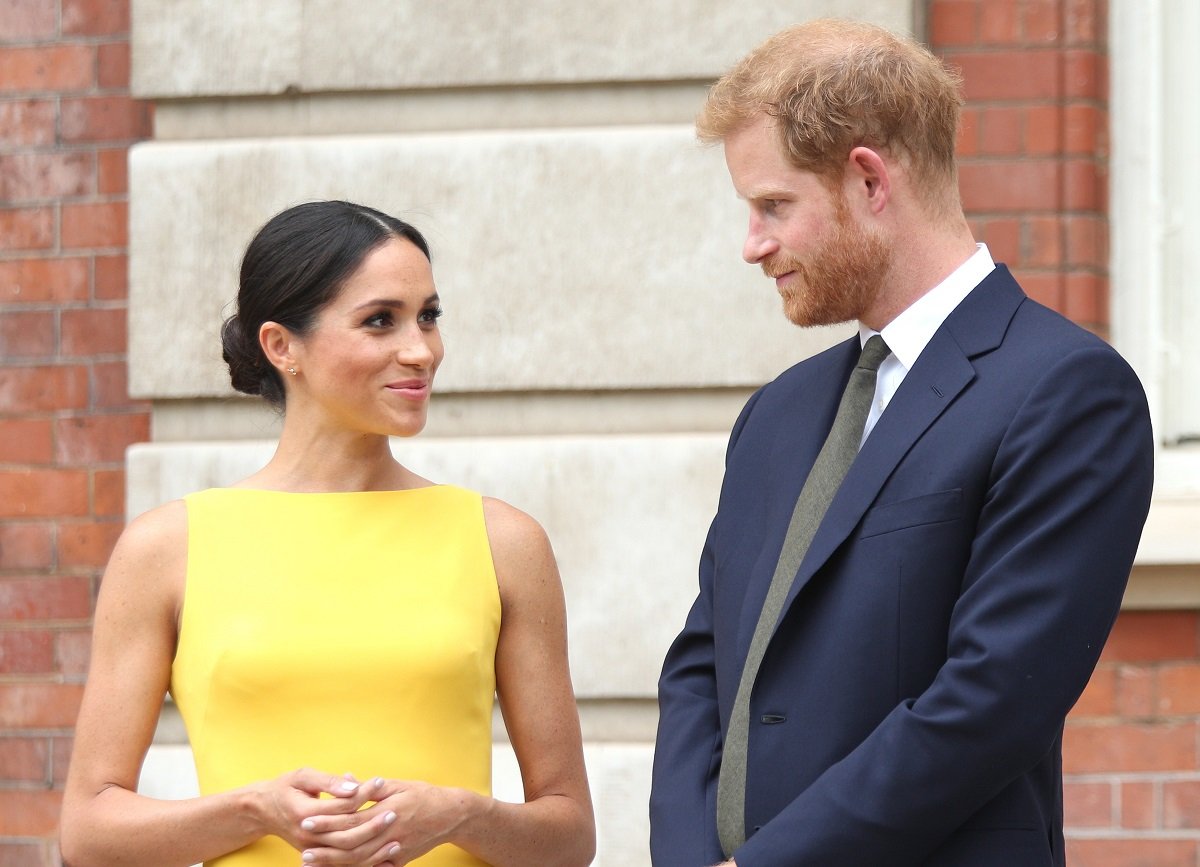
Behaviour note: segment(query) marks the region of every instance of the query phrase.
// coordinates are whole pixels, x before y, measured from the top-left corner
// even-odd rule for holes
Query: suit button
[[[786,722],[786,716],[779,714],[765,714],[760,717],[760,723],[767,725],[772,725]]]

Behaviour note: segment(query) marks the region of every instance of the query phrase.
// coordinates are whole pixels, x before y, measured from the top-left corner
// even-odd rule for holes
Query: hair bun
[[[222,356],[228,367],[232,387],[239,392],[255,396],[267,396],[275,384],[277,373],[266,363],[256,337],[252,340],[244,331],[239,317],[235,314],[224,321],[221,330]]]

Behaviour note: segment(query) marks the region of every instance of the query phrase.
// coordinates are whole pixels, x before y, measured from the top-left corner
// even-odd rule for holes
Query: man
[[[1150,501],[1153,442],[1144,395],[1132,371],[1107,344],[1026,297],[1007,270],[973,240],[960,206],[953,152],[960,104],[957,79],[921,46],[869,25],[820,20],[788,29],[761,45],[713,87],[698,123],[700,138],[722,143],[733,185],[751,213],[743,257],[775,280],[787,316],[801,327],[857,320],[859,335],[788,370],[751,397],[732,431],[719,507],[702,554],[699,595],[664,664],[651,805],[651,850],[656,867],[770,867],[920,865],[983,867],[1063,866],[1061,747],[1064,718],[1086,684],[1117,613]]]

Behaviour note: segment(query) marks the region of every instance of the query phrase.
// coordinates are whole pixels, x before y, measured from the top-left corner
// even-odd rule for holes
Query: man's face
[[[798,326],[826,325],[862,318],[875,302],[891,262],[889,245],[855,218],[840,186],[834,191],[814,173],[796,168],[785,158],[771,119],[764,115],[725,138],[725,157],[735,189],[750,207],[750,222],[742,256],[748,263],[761,265],[766,274],[775,279],[788,318]]]

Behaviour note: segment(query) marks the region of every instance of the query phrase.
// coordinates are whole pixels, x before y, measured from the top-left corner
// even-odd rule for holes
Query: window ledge
[[[1200,609],[1200,496],[1179,496],[1175,497],[1154,497],[1123,604],[1123,609]]]

